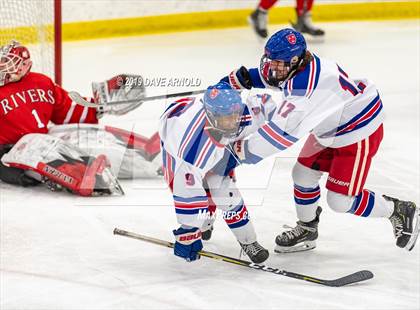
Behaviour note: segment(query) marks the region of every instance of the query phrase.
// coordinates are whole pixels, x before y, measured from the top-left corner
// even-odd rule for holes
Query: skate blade
[[[414,247],[415,245],[420,232],[420,213],[418,208],[416,206],[416,209],[414,219],[416,222],[415,226],[412,233],[409,241],[405,247],[405,248],[407,251],[411,251]]]
[[[274,252],[279,253],[291,253],[307,251],[312,249],[316,248],[316,241],[307,241],[303,243],[303,244],[295,246],[289,247],[285,247],[277,245],[276,246],[274,250]]]

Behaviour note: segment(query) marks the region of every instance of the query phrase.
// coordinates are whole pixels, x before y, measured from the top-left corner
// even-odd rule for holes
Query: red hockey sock
[[[306,12],[307,12],[311,11],[313,4],[314,0],[296,0],[296,6],[297,14],[300,16]]]
[[[260,2],[258,6],[258,8],[265,10],[269,10],[277,1],[278,0],[260,0]]]

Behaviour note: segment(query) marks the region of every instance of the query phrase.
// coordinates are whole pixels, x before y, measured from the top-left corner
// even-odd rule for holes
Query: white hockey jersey
[[[284,100],[278,107],[271,120],[245,141],[244,146],[247,153],[246,163],[254,163],[268,156],[290,147],[299,139],[311,132],[323,146],[335,148],[349,145],[367,138],[382,124],[384,116],[381,99],[375,85],[367,80],[352,80],[335,62],[313,55],[313,60],[303,70],[299,72],[291,79],[283,84],[281,89],[284,95]],[[258,68],[249,70],[253,86],[259,88],[274,88],[266,84]],[[241,88],[234,71],[227,77],[232,85]]]
[[[216,141],[207,130],[208,125],[201,97],[193,97],[180,99],[169,106],[161,117],[159,134],[161,139],[164,176],[172,191],[178,222],[185,225],[198,226],[196,215],[206,211],[209,204],[205,186],[205,178],[208,173],[213,173],[225,176],[236,164],[231,162],[235,159],[231,154],[230,146]],[[274,101],[270,100],[270,96],[265,94],[251,97],[247,100],[246,106],[241,123],[244,129],[236,139],[242,139],[257,130],[273,115],[276,108]]]

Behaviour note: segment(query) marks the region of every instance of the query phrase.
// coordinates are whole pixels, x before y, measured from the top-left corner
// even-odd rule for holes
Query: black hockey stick
[[[371,279],[374,277],[373,273],[367,270],[359,271],[343,277],[341,278],[330,280],[326,280],[317,278],[283,270],[249,262],[244,260],[234,258],[203,250],[199,252],[200,255],[206,257],[241,266],[285,276],[326,286],[335,287],[339,287]],[[170,248],[174,248],[174,244],[170,242],[162,240],[115,228],[113,232],[114,234],[140,240]]]
[[[207,90],[195,90],[197,91],[192,91],[176,93],[147,97],[139,99],[132,100],[118,101],[111,101],[105,104],[109,106],[122,104],[137,103],[156,100],[172,98],[176,97],[189,96],[200,94],[205,92]],[[71,90],[68,94],[71,99],[76,103],[86,107],[92,107],[97,108],[98,104],[87,101],[77,92]]]

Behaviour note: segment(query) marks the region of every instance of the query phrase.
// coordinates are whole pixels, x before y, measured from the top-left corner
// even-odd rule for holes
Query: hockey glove
[[[249,71],[243,66],[242,65],[239,69],[235,70],[234,70],[227,76],[220,80],[228,83],[234,88],[237,89],[244,89],[242,88],[250,89],[253,87],[251,77]]]
[[[111,79],[99,83],[93,82],[92,85],[93,95],[95,102],[99,105],[98,110],[98,118],[102,116],[105,113],[117,115],[123,115],[133,110],[142,104],[142,100],[145,96],[145,89],[142,77],[138,75],[131,75],[121,74],[111,78]]]
[[[200,258],[199,251],[201,251],[203,247],[201,237],[201,230],[195,227],[186,229],[181,226],[181,227],[176,230],[172,230],[176,240],[174,247],[174,255],[184,258],[186,261],[190,262],[196,260]]]
[[[248,140],[240,140],[235,142],[234,141],[233,147],[234,153],[236,157],[236,158],[240,163],[241,164],[255,164],[261,161],[263,158],[260,157],[250,152],[248,146]]]

